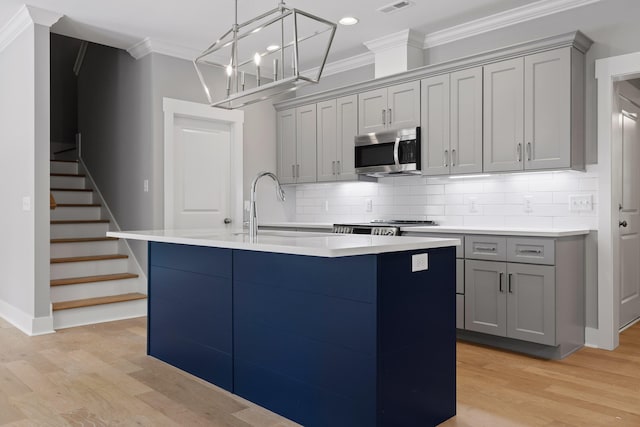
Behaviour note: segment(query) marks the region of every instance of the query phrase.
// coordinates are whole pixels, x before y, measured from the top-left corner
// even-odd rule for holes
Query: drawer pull
[[[477,252],[478,251],[481,251],[496,252],[496,248],[494,247],[479,247],[479,246],[475,248]]]
[[[513,293],[512,284],[512,278],[513,274],[511,273],[509,273],[508,276],[508,291],[509,293]]]
[[[542,254],[542,250],[538,249],[521,249],[523,250],[518,250],[519,253],[524,254]]]
[[[500,293],[504,293],[503,284],[503,278],[504,274],[505,273],[501,272],[499,274],[499,291]]]

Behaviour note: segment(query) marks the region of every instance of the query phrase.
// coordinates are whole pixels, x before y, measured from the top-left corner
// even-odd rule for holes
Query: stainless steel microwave
[[[355,167],[356,173],[374,176],[381,176],[399,174],[420,174],[421,166],[421,155],[420,148],[421,142],[420,127],[411,128],[360,135],[355,137]]]

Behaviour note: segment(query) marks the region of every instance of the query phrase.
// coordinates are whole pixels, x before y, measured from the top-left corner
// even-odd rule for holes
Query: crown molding
[[[374,64],[375,60],[375,55],[371,52],[366,52],[341,60],[339,60],[326,64],[323,70],[322,76],[324,77],[340,73],[365,66]],[[302,72],[300,73],[304,75],[316,75],[320,67],[316,67]]]
[[[381,51],[393,48],[410,46],[422,49],[424,43],[425,35],[413,29],[407,29],[394,33],[372,40],[364,42],[364,45],[371,51],[375,53]]]
[[[201,53],[199,50],[182,46],[159,40],[148,37],[144,39],[128,48],[127,51],[136,60],[144,57],[151,53],[157,53],[182,59],[192,61]]]
[[[551,15],[568,10],[598,2],[601,0],[541,0],[534,3],[522,6],[472,21],[445,29],[427,34],[424,38],[422,48],[425,49],[449,43],[499,29],[516,24]]]
[[[31,6],[23,5],[19,10],[0,30],[0,53],[8,46],[24,31],[32,24],[36,24],[50,27],[58,21],[64,15]]]

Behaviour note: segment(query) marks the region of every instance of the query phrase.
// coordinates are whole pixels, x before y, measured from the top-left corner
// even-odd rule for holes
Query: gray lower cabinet
[[[512,338],[549,345],[555,345],[555,267],[490,261],[466,260],[465,265],[465,329],[482,333]]]

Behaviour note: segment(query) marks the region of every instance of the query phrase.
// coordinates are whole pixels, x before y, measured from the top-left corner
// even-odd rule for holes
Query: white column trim
[[[59,13],[27,5],[23,5],[18,11],[4,26],[0,28],[0,52],[10,45],[15,39],[31,25],[34,24],[50,27],[56,23],[63,15]]]
[[[618,240],[619,236],[617,210],[618,196],[613,177],[614,164],[613,130],[612,124],[613,112],[613,82],[640,74],[640,52],[596,60],[597,97],[598,101],[597,114],[598,134],[599,191],[598,262],[598,328],[586,328],[586,342],[595,347],[612,350],[619,346],[619,333],[618,329],[620,293],[620,260],[618,254]]]
[[[173,157],[173,132],[175,117],[190,117],[198,119],[208,119],[229,124],[231,131],[231,159],[232,163],[231,168],[233,176],[233,183],[230,193],[230,205],[232,209],[232,220],[234,224],[242,224],[243,216],[243,136],[244,110],[230,110],[212,107],[208,105],[168,98],[163,98],[164,124],[164,167],[165,175],[164,179],[165,185],[173,181],[171,169],[167,167]],[[168,192],[164,191],[164,227],[173,222],[173,201],[166,196]]]

